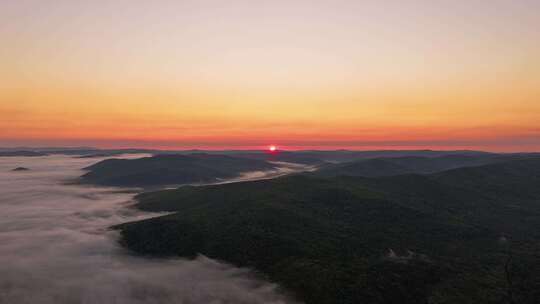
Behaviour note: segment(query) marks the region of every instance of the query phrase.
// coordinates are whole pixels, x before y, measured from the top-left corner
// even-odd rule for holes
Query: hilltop
[[[135,159],[107,159],[85,168],[88,172],[81,176],[81,182],[86,183],[113,186],[135,186],[140,187],[194,183],[201,183],[214,182],[220,179],[235,177],[244,172],[252,171],[271,170],[276,166],[266,161],[233,157],[231,156],[197,153],[186,155],[159,155]]]

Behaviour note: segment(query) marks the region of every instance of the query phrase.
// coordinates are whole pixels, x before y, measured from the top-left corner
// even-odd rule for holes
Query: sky
[[[540,151],[540,0],[453,0],[364,1],[360,0],[262,1],[250,0],[208,1],[202,0],[166,1],[1,0],[0,8],[0,146],[73,146],[165,148],[252,149],[274,144],[283,149],[400,149],[404,148],[457,149],[463,148],[496,151]]]

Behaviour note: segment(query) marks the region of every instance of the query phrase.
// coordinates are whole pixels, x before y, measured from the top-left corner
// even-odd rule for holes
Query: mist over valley
[[[276,285],[261,280],[249,270],[231,266],[200,256],[190,260],[178,258],[156,259],[137,257],[118,245],[118,233],[109,229],[112,225],[157,216],[161,214],[138,211],[131,207],[133,197],[140,189],[82,185],[72,182],[84,173],[83,168],[101,160],[56,154],[47,156],[31,157],[0,157],[0,303],[35,303],[54,304],[81,303],[136,303],[290,303],[288,299],[279,292]],[[121,155],[122,158],[141,158],[145,154]],[[29,170],[11,170],[22,166]]]

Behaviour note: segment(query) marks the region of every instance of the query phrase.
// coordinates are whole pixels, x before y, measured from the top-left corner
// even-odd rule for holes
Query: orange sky
[[[101,147],[190,148],[256,148],[272,144],[287,148],[352,148],[424,148],[441,149],[470,148],[499,151],[540,151],[540,2],[532,0],[512,1],[441,1],[437,0],[385,1],[101,1],[48,1],[8,0],[0,3],[0,146],[37,145],[91,145]]]

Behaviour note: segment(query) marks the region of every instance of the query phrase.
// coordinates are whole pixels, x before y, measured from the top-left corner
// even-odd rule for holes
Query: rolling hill
[[[135,252],[146,255],[191,257],[201,254],[241,266],[252,267],[271,280],[279,283],[307,303],[539,303],[540,293],[540,158],[532,158],[450,170],[426,175],[412,174],[372,178],[343,176],[323,178],[306,175],[297,175],[268,180],[199,187],[187,186],[176,189],[140,194],[136,207],[144,210],[175,212],[170,215],[119,225],[123,244]]]
[[[438,172],[457,168],[477,166],[513,160],[532,158],[538,157],[538,155],[506,154],[475,154],[471,155],[467,154],[450,154],[446,155],[429,157],[424,156],[379,157],[327,165],[322,167],[312,174],[323,177],[329,177],[342,175],[347,176],[353,176],[376,177],[407,174],[425,174]]]
[[[218,155],[198,153],[186,155],[160,155],[135,159],[108,159],[85,168],[88,172],[81,176],[81,182],[86,183],[113,186],[127,186],[146,187],[192,183],[201,183],[212,182],[222,179],[235,177],[241,173],[250,171],[271,170],[276,166],[265,161]]]

